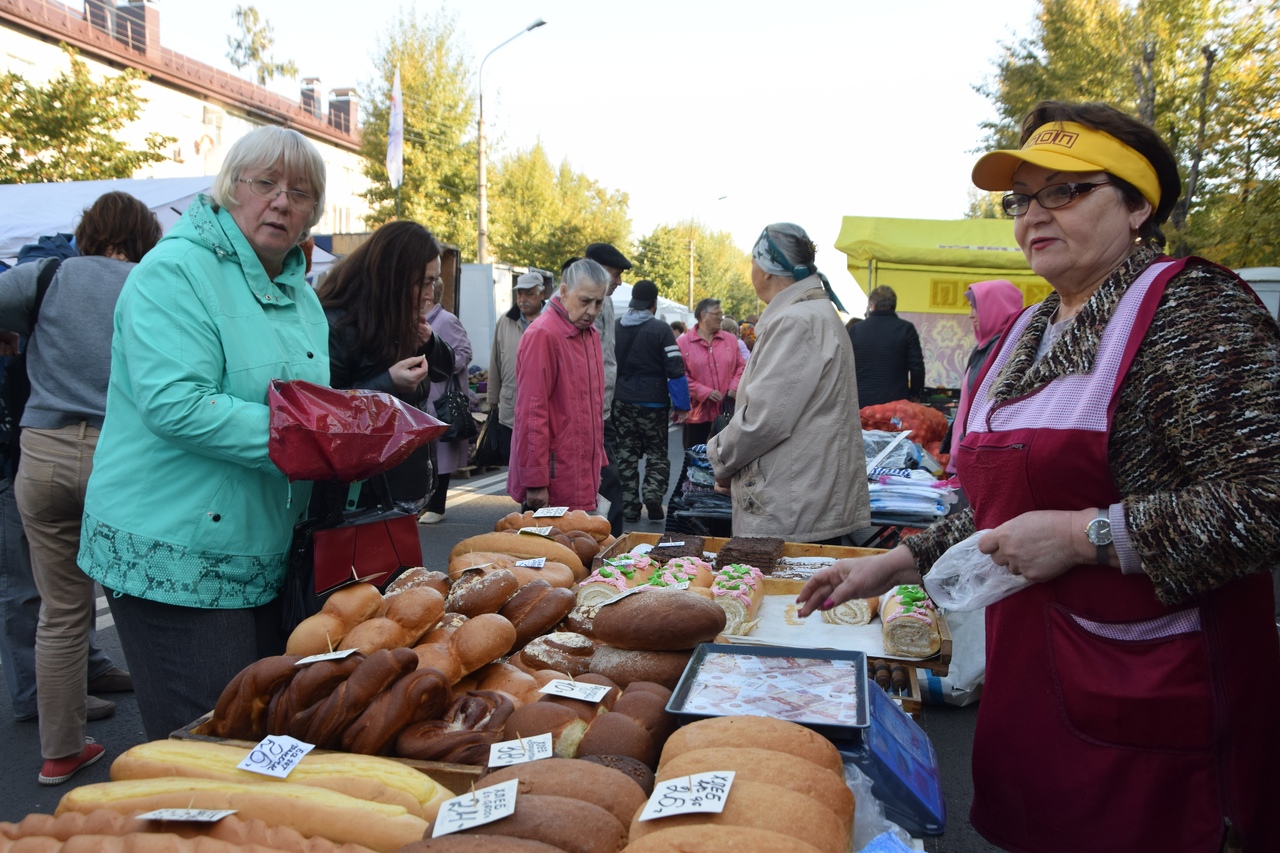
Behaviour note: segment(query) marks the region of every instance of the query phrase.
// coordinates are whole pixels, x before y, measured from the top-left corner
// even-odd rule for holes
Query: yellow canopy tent
[[[884,284],[896,290],[898,314],[914,323],[920,333],[926,364],[926,383],[930,386],[959,387],[963,370],[975,342],[968,316],[969,307],[963,293],[972,282],[996,279],[1007,279],[1024,292],[1024,304],[1031,305],[1044,299],[1050,286],[1030,269],[1014,238],[1011,219],[924,220],[845,216],[835,247],[847,254],[849,272],[865,293]]]

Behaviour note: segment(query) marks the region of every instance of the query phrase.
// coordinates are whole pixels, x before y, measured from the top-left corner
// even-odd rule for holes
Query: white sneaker
[[[420,515],[419,520],[418,518],[420,524],[436,524],[444,520],[446,514],[427,511]]]

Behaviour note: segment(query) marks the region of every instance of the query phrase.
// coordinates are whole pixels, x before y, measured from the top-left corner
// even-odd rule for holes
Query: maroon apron
[[[1254,574],[1176,607],[1160,604],[1146,575],[1124,575],[1116,568],[1080,564],[1048,583],[1032,585],[987,609],[987,670],[973,748],[974,801],[970,821],[986,839],[1011,851],[1219,851],[1227,820],[1239,829],[1249,851],[1280,851],[1280,746],[1280,663],[1269,574]],[[1125,292],[1104,332],[1093,368],[1088,374],[1060,377],[1030,394],[993,407],[989,390],[1035,312],[1028,308],[1005,337],[1005,344],[978,385],[957,464],[979,529],[990,529],[1027,511],[1105,508],[1121,499],[1109,471],[1108,441],[1121,385],[1169,280],[1186,264],[1161,259]]]

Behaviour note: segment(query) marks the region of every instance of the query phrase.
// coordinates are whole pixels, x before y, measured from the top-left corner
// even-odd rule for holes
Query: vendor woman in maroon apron
[[[958,457],[958,471],[973,508],[878,556],[838,562],[814,576],[801,593],[802,614],[918,580],[947,548],[979,530],[990,530],[979,545],[996,563],[1035,582],[987,611],[987,674],[974,743],[972,824],[990,841],[1010,851],[1278,851],[1280,838],[1280,657],[1269,571],[1280,559],[1280,331],[1244,283],[1208,261],[1163,257],[1161,227],[1182,191],[1173,155],[1151,128],[1106,106],[1043,102],[1024,119],[1021,150],[988,153],[973,169],[978,188],[1000,191],[1022,251],[1055,292],[1020,316],[977,386]]]

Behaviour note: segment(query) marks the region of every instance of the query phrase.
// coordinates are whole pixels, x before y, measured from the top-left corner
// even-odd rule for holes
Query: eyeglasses
[[[251,191],[260,198],[273,200],[284,192],[291,207],[300,211],[309,211],[314,209],[317,200],[310,194],[301,190],[292,189],[286,190],[277,183],[264,178],[252,179],[242,179],[236,181],[249,185]]]
[[[1051,184],[1032,194],[1010,193],[1003,196],[1001,201],[1004,212],[1015,217],[1023,216],[1028,210],[1032,199],[1036,200],[1043,209],[1050,210],[1064,207],[1080,196],[1098,187],[1112,185],[1109,181],[1066,183]]]

